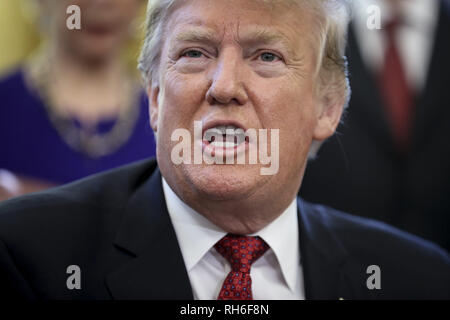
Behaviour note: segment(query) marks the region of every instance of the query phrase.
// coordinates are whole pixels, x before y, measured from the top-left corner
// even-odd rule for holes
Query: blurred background
[[[0,198],[7,198],[73,181],[105,170],[155,155],[154,137],[148,122],[148,104],[136,67],[143,30],[146,0],[1,0],[0,5]],[[80,9],[81,30],[69,30],[66,21],[76,22],[75,11],[66,12],[69,5],[77,5]]]
[[[448,87],[450,80],[450,6],[447,0],[354,0],[354,18],[350,26],[347,55],[349,64],[349,76],[352,93],[349,107],[337,134],[328,140],[321,149],[316,160],[310,162],[299,194],[305,199],[324,204],[357,215],[377,219],[437,243],[450,251],[450,91]],[[381,16],[381,29],[369,29],[378,10]]]
[[[45,0],[2,0],[0,3],[0,38],[1,42],[0,59],[0,74],[4,74],[10,70],[20,66],[39,46],[48,36],[42,29],[41,22],[49,18],[48,13],[43,12],[42,5],[53,1]],[[145,20],[145,16],[146,0],[133,1],[138,4],[136,15],[132,19],[130,28],[134,28],[130,34],[124,45],[124,49],[123,56],[131,71],[135,73],[141,42],[145,33],[142,26]],[[87,1],[63,1],[66,5],[62,8],[64,9],[71,4],[80,4]],[[71,14],[64,13],[66,18]],[[130,2],[128,0],[124,0],[125,4]],[[102,0],[98,2],[105,2]]]
[[[139,27],[143,21],[145,0],[0,0],[0,199],[47,188],[153,155],[155,151],[154,139],[148,121],[147,102],[136,71],[136,62],[143,33]],[[309,163],[300,193],[304,199],[323,204],[357,215],[379,220],[437,243],[450,251],[450,90],[446,87],[450,82],[450,5],[448,0],[354,0],[354,18],[350,26],[347,52],[352,99],[337,133],[322,146],[317,158]],[[70,4],[80,5],[82,15],[82,31],[69,31],[64,24],[69,15],[65,11]],[[379,20],[381,28],[372,28]]]

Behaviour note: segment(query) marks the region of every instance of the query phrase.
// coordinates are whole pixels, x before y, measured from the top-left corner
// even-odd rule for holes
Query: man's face
[[[274,5],[265,4],[260,1],[226,0],[193,0],[178,2],[167,19],[164,43],[161,54],[159,87],[149,88],[151,121],[153,129],[157,132],[157,158],[163,175],[177,194],[184,198],[186,194],[197,194],[212,200],[242,200],[253,196],[270,197],[283,193],[292,198],[298,191],[305,167],[308,152],[312,139],[325,139],[320,128],[320,108],[316,91],[317,46],[314,42],[315,24],[310,12],[297,5],[280,4]],[[178,142],[171,141],[171,134],[178,128],[188,129],[194,138],[194,121],[201,121],[204,129],[216,125],[231,125],[245,129],[279,129],[279,171],[274,175],[261,175],[262,164],[200,164],[187,164],[175,165],[171,160],[172,149]],[[194,154],[194,145],[203,141],[193,141],[192,154]],[[268,150],[271,150],[271,143],[269,134]],[[156,97],[158,92],[161,96],[158,103]],[[248,157],[249,148],[243,148]]]

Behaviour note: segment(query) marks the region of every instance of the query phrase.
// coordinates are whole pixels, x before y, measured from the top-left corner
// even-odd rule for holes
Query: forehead
[[[258,0],[185,0],[177,2],[171,11],[166,22],[165,35],[172,40],[191,40],[197,36],[203,39],[220,40],[227,36],[232,37],[237,40],[244,40],[261,39],[265,41],[281,41],[291,46],[295,46],[300,40],[310,40],[313,26],[313,18],[311,12],[306,7],[289,0],[268,1]]]

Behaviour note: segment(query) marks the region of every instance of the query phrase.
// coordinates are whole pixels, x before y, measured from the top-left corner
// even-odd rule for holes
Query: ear
[[[318,141],[322,141],[328,138],[334,134],[337,127],[340,121],[346,101],[345,91],[341,88],[337,88],[333,86],[328,87],[323,89],[323,92],[319,96],[319,108],[317,116],[317,122],[316,127],[313,134],[313,139]]]
[[[149,100],[149,106],[150,124],[152,128],[155,133],[157,132],[157,127],[159,111],[159,100],[158,98],[160,89],[159,86],[157,86],[153,87],[151,82],[150,82],[147,89],[147,92]]]

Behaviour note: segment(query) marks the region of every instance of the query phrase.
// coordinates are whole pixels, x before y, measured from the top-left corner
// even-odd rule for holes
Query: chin
[[[197,193],[206,198],[218,201],[225,201],[230,200],[237,201],[248,198],[262,185],[267,181],[267,176],[260,175],[260,167],[257,165],[253,166],[245,165],[196,165],[183,167],[184,174]]]
[[[81,57],[85,60],[92,63],[95,62],[99,63],[103,61],[111,55],[111,53],[116,51],[118,46],[117,44],[117,40],[106,37],[98,37],[86,35],[82,35],[83,38],[77,39],[75,43],[76,48],[75,49]]]

